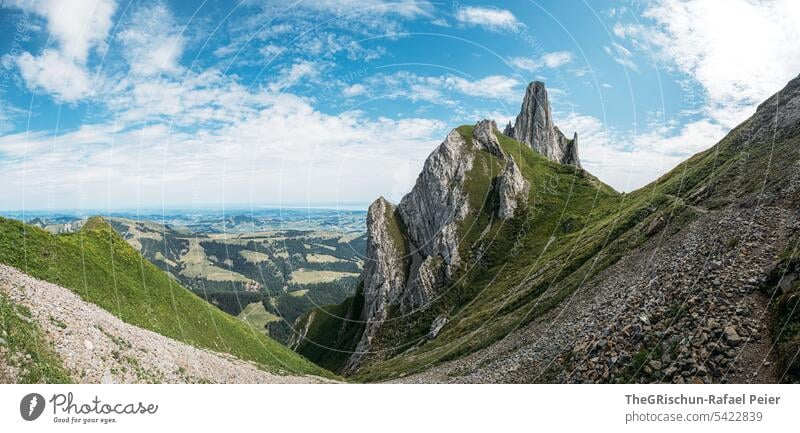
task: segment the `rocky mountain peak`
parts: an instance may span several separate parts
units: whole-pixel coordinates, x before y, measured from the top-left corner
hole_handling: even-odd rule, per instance
[[[494,120],[481,120],[475,127],[473,134],[473,138],[476,144],[483,150],[485,150],[501,159],[506,158],[501,148],[498,140],[494,132],[498,128]]]
[[[520,112],[513,125],[509,123],[504,130],[504,134],[526,144],[539,153],[556,162],[573,165],[580,167],[577,148],[577,133],[572,140],[568,139],[553,123],[549,98],[544,83],[540,81],[534,81],[528,85],[522,104]]]
[[[459,248],[463,240],[460,225],[470,213],[481,210],[471,209],[468,191],[468,175],[476,164],[476,154],[487,152],[503,162],[504,168],[496,180],[498,199],[496,214],[499,219],[511,218],[521,202],[525,200],[530,185],[513,159],[502,150],[496,132],[497,126],[493,120],[481,120],[472,129],[472,140],[468,140],[456,129],[450,132],[444,141],[428,156],[412,190],[395,206],[382,197],[376,200],[369,208],[367,216],[367,230],[368,234],[365,265],[360,280],[363,289],[364,305],[361,321],[366,324],[353,356],[348,361],[344,371],[352,371],[361,363],[365,355],[374,349],[372,342],[390,311],[403,314],[429,305],[448,281],[452,279],[463,260]],[[445,323],[441,319],[439,325],[432,327],[437,333]]]

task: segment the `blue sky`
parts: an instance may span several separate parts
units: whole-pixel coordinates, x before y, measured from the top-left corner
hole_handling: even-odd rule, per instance
[[[754,111],[756,105],[800,73],[800,7],[797,2],[663,0],[623,2],[594,1],[392,2],[382,0],[244,1],[0,0],[0,181],[3,185],[0,209],[118,209],[293,204],[368,203],[381,194],[396,202],[409,190],[425,158],[453,127],[491,117],[502,124],[517,114],[526,83],[540,79],[548,85],[556,124],[569,135],[577,130],[584,167],[618,190],[631,190],[647,184],[690,155],[708,147]]]

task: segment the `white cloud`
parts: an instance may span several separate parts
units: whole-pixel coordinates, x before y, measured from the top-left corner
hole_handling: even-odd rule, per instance
[[[277,78],[270,83],[270,89],[274,92],[278,92],[289,88],[297,84],[302,84],[304,80],[312,80],[320,76],[322,64],[310,61],[298,61],[285,68],[279,73]]]
[[[508,60],[509,64],[514,68],[530,72],[534,72],[542,68],[540,63],[533,59],[528,57],[515,57]]]
[[[39,56],[34,56],[27,52],[23,53],[15,59],[21,76],[30,90],[35,91],[42,90],[52,95],[56,100],[70,102],[79,100],[90,94],[92,81],[86,69],[71,60],[65,58],[59,51],[47,49]]]
[[[283,52],[285,48],[276,44],[267,44],[258,51],[263,54],[268,60],[278,55]]]
[[[361,84],[355,84],[345,88],[342,93],[344,97],[353,97],[362,95],[366,93],[366,87]]]
[[[172,12],[161,2],[141,7],[135,11],[125,29],[117,35],[124,47],[124,53],[129,63],[131,73],[145,76],[149,76],[161,73],[173,73],[179,71],[179,60],[183,52],[185,41],[180,34],[180,27],[176,24]]]
[[[13,6],[44,17],[47,21],[47,26],[50,33],[58,42],[61,54],[65,61],[73,61],[79,64],[85,63],[90,50],[94,48],[104,49],[105,41],[112,24],[112,17],[116,8],[116,3],[112,0],[72,0],[68,2],[57,0],[14,0],[3,4],[7,6]]]
[[[491,99],[512,100],[516,103],[520,96],[520,82],[514,78],[502,75],[495,75],[473,80],[451,74],[432,76],[420,75],[405,71],[391,74],[380,74],[369,77],[364,82],[374,97],[382,97],[390,99],[404,98],[413,101],[424,101],[438,105],[457,106],[465,101],[455,101],[461,95]]]
[[[657,60],[691,77],[702,86],[707,98],[704,114],[728,128],[732,128],[753,113],[757,105],[780,89],[800,72],[800,26],[800,3],[790,0],[762,1],[738,0],[720,1],[678,0],[660,0],[650,5],[643,14],[654,22],[652,26],[618,24],[614,30],[616,34],[653,51]]]
[[[624,135],[605,130],[596,118],[578,125],[581,151],[587,168],[617,188],[629,190],[646,184],[695,153],[708,148],[724,137],[727,132],[752,114],[758,104],[779,90],[800,72],[800,30],[796,24],[800,19],[800,2],[785,0],[767,2],[744,0],[716,1],[686,0],[660,0],[647,4],[644,16],[652,21],[645,24],[616,23],[613,28],[614,34],[635,49],[650,56],[659,64],[686,77],[676,80],[685,94],[699,96],[696,105],[680,111],[675,119],[648,124],[649,130],[642,133]],[[617,43],[604,48],[617,62],[635,70],[631,51]],[[692,119],[679,127],[687,118]]]
[[[337,14],[350,14],[355,13],[373,15],[393,14],[408,18],[415,17],[421,15],[428,15],[432,9],[432,5],[428,1],[412,0],[408,1],[376,0],[318,0],[302,2],[298,4],[295,0],[289,1],[278,1],[273,3],[290,4],[294,7],[300,7]]]
[[[211,68],[198,73],[191,72],[181,75],[180,79],[173,77],[143,80],[136,77],[121,79],[115,87],[105,90],[111,97],[105,101],[110,111],[116,113],[117,119],[121,124],[128,125],[145,122],[168,122],[178,127],[191,126],[219,127],[241,121],[254,115],[258,110],[274,103],[274,95],[257,87],[249,91],[233,77],[225,76],[219,69]]]
[[[47,48],[39,57],[26,52],[21,54],[16,60],[22,76],[28,87],[34,90],[41,89],[50,93],[58,100],[72,102],[87,96],[91,86],[86,64],[91,51],[96,50],[101,53],[106,49],[106,38],[112,24],[112,17],[116,9],[116,3],[112,0],[76,0],[68,2],[53,0],[30,1],[26,0],[16,0],[3,3],[4,6],[16,7],[40,16],[46,20],[48,31],[57,42],[58,50]]]
[[[579,152],[583,167],[619,191],[630,191],[646,185],[685,160],[689,156],[707,148],[709,144],[718,141],[726,132],[720,125],[703,120],[689,123],[681,127],[675,126],[658,127],[643,134],[622,133],[605,127],[602,121],[594,117],[572,113],[565,115],[556,112],[555,122],[565,134],[570,135],[576,130],[579,135]]]
[[[440,17],[430,21],[431,24],[439,27],[443,27],[448,28],[452,26],[449,23],[446,19]]]
[[[571,52],[565,51],[558,51],[556,52],[545,53],[539,60],[528,57],[514,57],[509,59],[508,62],[515,68],[530,72],[535,72],[545,67],[553,69],[574,62],[574,56]]]
[[[520,83],[515,79],[510,77],[499,75],[493,75],[478,80],[472,81],[460,77],[450,76],[446,77],[443,81],[446,86],[467,95],[471,96],[491,98],[512,98],[519,95],[517,91]]]
[[[443,138],[446,131],[442,122],[419,118],[396,120],[383,118],[367,119],[358,112],[347,112],[334,116],[318,112],[303,98],[288,94],[272,94],[266,106],[249,116],[218,129],[200,127],[190,133],[159,124],[136,128],[119,129],[108,125],[85,125],[79,131],[57,135],[41,132],[0,136],[0,151],[11,158],[0,159],[0,182],[12,192],[3,196],[2,207],[20,208],[24,189],[27,207],[86,208],[157,206],[163,202],[176,206],[190,205],[266,203],[289,201],[334,202],[338,200],[367,202],[394,190],[396,199],[409,190],[425,158]]]
[[[549,68],[557,68],[566,64],[570,63],[574,60],[574,56],[571,52],[563,51],[554,52],[545,54],[542,59],[543,63]]]
[[[479,26],[492,31],[511,30],[518,28],[521,24],[517,19],[512,12],[504,9],[472,6],[458,8],[455,14],[455,19],[462,23],[469,25]]]
[[[639,69],[637,64],[632,60],[633,55],[632,52],[620,44],[615,42],[612,42],[611,46],[604,46],[605,51],[614,61],[628,69],[638,72]]]

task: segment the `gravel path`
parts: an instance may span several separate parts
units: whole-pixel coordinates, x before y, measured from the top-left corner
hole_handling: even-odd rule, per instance
[[[76,382],[83,383],[309,383],[326,381],[312,376],[283,376],[265,372],[252,363],[241,360],[230,355],[197,348],[126,323],[96,305],[85,302],[68,289],[33,278],[12,267],[0,265],[0,290],[14,303],[27,306]]]

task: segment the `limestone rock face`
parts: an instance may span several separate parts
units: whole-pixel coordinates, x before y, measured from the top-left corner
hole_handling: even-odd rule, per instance
[[[359,282],[363,287],[364,306],[362,319],[365,323],[365,329],[356,347],[355,352],[344,369],[350,370],[369,352],[372,338],[380,324],[386,319],[389,306],[395,303],[402,292],[407,278],[405,271],[403,252],[405,250],[402,239],[397,239],[393,232],[393,227],[397,222],[392,219],[397,218],[396,207],[381,197],[369,206],[367,216],[367,230],[368,234],[366,250],[366,260]]]
[[[438,316],[432,323],[428,335],[428,339],[432,340],[436,338],[442,329],[449,321],[446,316]]]
[[[365,265],[359,282],[363,284],[364,306],[361,320],[365,321],[365,329],[344,371],[353,371],[370,351],[373,338],[387,316],[390,306],[397,306],[401,312],[408,312],[428,304],[449,275],[451,268],[459,263],[457,224],[468,215],[469,205],[464,188],[467,174],[473,166],[475,146],[501,151],[496,137],[492,131],[493,121],[481,125],[480,138],[468,143],[457,130],[453,130],[434,152],[428,157],[414,187],[396,207],[381,197],[368,209],[367,222],[368,236]]]
[[[458,249],[459,241],[456,230],[456,224],[465,218],[469,211],[469,204],[464,190],[467,173],[472,168],[474,157],[473,150],[468,148],[468,144],[458,131],[453,130],[439,147],[428,157],[412,191],[404,197],[398,207],[399,212],[405,224],[410,241],[423,257],[442,256],[446,267],[458,264],[460,260]]]
[[[434,298],[445,281],[446,277],[440,256],[423,258],[419,253],[413,254],[413,260],[410,267],[409,279],[401,300],[402,311],[410,311],[429,304]]]
[[[559,162],[563,164],[567,164],[581,167],[580,160],[578,154],[578,135],[576,131],[572,140],[566,138],[566,136],[556,127],[554,128],[558,145],[561,151],[562,156]]]
[[[537,81],[528,84],[519,115],[516,117],[513,127],[510,122],[504,130],[504,134],[528,145],[537,152],[556,162],[580,166],[577,148],[577,135],[573,140],[569,140],[554,126],[548,95],[544,83]]]
[[[509,158],[503,171],[499,179],[498,186],[499,204],[498,213],[498,217],[502,219],[512,218],[520,203],[526,202],[530,184],[522,175],[518,167],[513,159]]]
[[[554,161],[560,161],[561,157],[560,148],[557,146],[548,95],[543,82],[537,81],[528,85],[520,113],[516,118],[513,128],[513,138],[528,145],[536,151]]]
[[[403,253],[404,247],[399,244],[403,240],[394,238],[391,227],[393,223],[391,219],[396,218],[396,207],[381,197],[370,206],[367,214],[368,236],[366,251],[366,255],[370,260],[365,264],[362,276],[364,296],[368,301],[365,306],[366,315],[371,319],[381,319],[385,317],[385,307],[393,301],[396,295],[404,285],[406,278]]]
[[[369,207],[367,218],[368,235],[365,265],[359,283],[363,289],[364,305],[361,319],[364,323],[364,331],[345,367],[345,373],[354,371],[369,353],[378,350],[373,343],[383,322],[390,318],[388,314],[407,314],[429,305],[453,277],[462,260],[459,251],[459,226],[471,211],[467,190],[468,176],[479,152],[488,152],[506,163],[495,183],[499,200],[499,218],[510,218],[527,196],[529,185],[511,156],[504,153],[495,132],[497,128],[494,121],[484,119],[474,127],[471,141],[466,140],[458,130],[452,130],[437,149],[429,155],[413,188],[396,207],[381,197]],[[446,322],[439,322],[439,329]]]
[[[501,148],[498,140],[494,132],[497,128],[496,123],[492,120],[481,120],[475,127],[473,134],[473,139],[475,143],[480,149],[485,150],[501,159],[506,158]]]
[[[510,121],[506,126],[503,132],[503,134],[509,137],[514,137],[514,127],[512,123]]]

